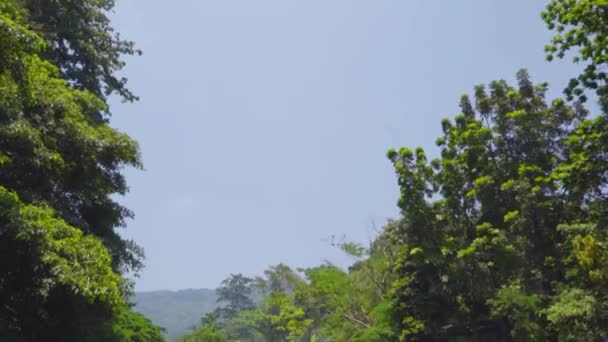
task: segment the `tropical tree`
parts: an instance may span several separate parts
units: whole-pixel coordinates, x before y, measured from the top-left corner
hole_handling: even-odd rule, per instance
[[[604,112],[608,112],[608,1],[604,0],[552,0],[547,6],[542,16],[549,29],[557,32],[545,49],[549,62],[555,58],[564,58],[570,51],[574,63],[587,63],[582,73],[572,79],[565,91],[569,100],[576,96],[585,101],[584,88],[592,89],[596,92],[604,108]]]
[[[125,340],[127,331],[130,341],[144,340],[151,335],[133,327],[133,322],[156,331],[151,323],[128,311],[126,298],[130,290],[130,283],[120,276],[120,271],[140,267],[140,249],[120,237],[114,228],[123,223],[129,212],[114,201],[111,196],[126,192],[126,183],[120,171],[123,166],[140,166],[137,144],[126,135],[115,130],[99,119],[99,113],[107,110],[107,105],[90,90],[72,87],[72,80],[62,79],[62,70],[44,56],[50,47],[43,37],[32,29],[31,14],[26,11],[21,1],[1,0],[0,5],[0,193],[2,210],[0,216],[0,284],[0,338],[9,340],[104,341]],[[157,333],[154,338],[163,338]]]
[[[218,312],[216,311],[212,311],[204,316],[201,320],[201,326],[194,329],[192,333],[188,334],[177,339],[176,342],[220,342],[227,341],[227,336],[223,329],[224,325],[220,322]]]
[[[294,294],[295,302],[304,309],[307,315],[312,320],[307,337],[322,341],[390,341],[394,339],[394,335],[389,314],[390,304],[388,291],[391,287],[392,281],[392,247],[388,246],[389,242],[381,235],[367,248],[360,245],[348,242],[337,244],[348,254],[357,260],[347,271],[333,265],[329,264],[303,270],[306,277],[306,282],[296,288]]]
[[[254,280],[254,284],[257,291],[264,295],[268,296],[274,292],[282,292],[288,294],[292,293],[298,285],[302,284],[302,278],[288,266],[281,263],[270,267],[264,271],[264,277],[256,277]]]
[[[22,0],[21,3],[28,13],[27,19],[33,30],[45,39],[48,47],[42,54],[43,59],[49,60],[58,67],[61,77],[69,81],[71,86],[81,90],[87,90],[103,100],[109,95],[116,93],[127,101],[133,101],[138,99],[126,86],[127,79],[116,74],[126,65],[123,59],[124,55],[142,54],[140,50],[136,49],[133,42],[122,39],[112,26],[107,14],[113,9],[115,4],[115,0]],[[107,113],[107,109],[102,110]]]
[[[87,100],[82,102],[82,115],[93,130],[76,132],[59,127],[51,132],[59,143],[55,147],[65,160],[64,167],[55,174],[32,172],[20,185],[29,187],[23,191],[34,192],[43,201],[54,207],[67,222],[87,232],[100,237],[113,256],[113,268],[119,272],[138,271],[142,268],[143,250],[132,241],[121,237],[115,230],[125,226],[125,220],[133,217],[133,213],[114,199],[111,194],[124,194],[128,189],[125,180],[120,171],[123,166],[141,167],[137,144],[127,136],[107,127],[110,110],[105,97],[115,92],[129,102],[137,99],[126,86],[127,79],[116,74],[125,65],[122,56],[141,53],[134,48],[133,42],[122,40],[112,27],[107,14],[114,6],[114,0],[25,0],[18,2],[22,20],[37,37],[36,52],[40,59],[53,64],[55,77],[66,80],[70,88],[80,90],[87,95]],[[38,128],[44,130],[49,123],[41,119],[57,115],[48,111],[48,107],[31,108],[39,114]],[[12,170],[18,175],[23,175],[22,170],[32,165],[22,165],[22,169]],[[65,98],[55,94],[55,101]],[[49,179],[49,184],[42,184],[42,179]],[[8,7],[14,1],[4,0]],[[3,177],[2,182],[15,182]],[[59,137],[58,132],[65,132]],[[28,199],[23,193],[22,198]]]
[[[437,141],[442,157],[429,162],[422,148],[390,150],[387,155],[394,164],[401,190],[399,205],[403,213],[403,224],[392,231],[392,237],[400,246],[397,277],[393,290],[393,317],[401,332],[401,340],[424,340],[445,332],[445,327],[465,322],[470,325],[490,319],[506,319],[512,334],[519,340],[540,340],[567,337],[584,330],[588,335],[597,338],[605,335],[603,307],[606,297],[603,288],[594,282],[592,275],[608,265],[601,264],[601,258],[588,265],[582,262],[599,251],[605,240],[604,231],[606,197],[603,183],[592,178],[580,179],[586,168],[579,164],[581,139],[586,139],[586,128],[597,121],[586,119],[587,112],[578,104],[570,105],[558,98],[547,105],[545,100],[546,84],[533,85],[526,71],[517,73],[518,87],[511,87],[504,81],[493,81],[488,88],[476,86],[474,105],[465,94],[460,101],[461,112],[454,121],[443,120],[443,135]],[[604,159],[605,154],[590,151],[588,157]],[[577,320],[577,327],[564,325],[567,320]]]
[[[237,325],[238,323],[251,328],[262,341],[272,342],[295,341],[300,341],[302,337],[306,332],[308,327],[313,321],[307,318],[303,309],[295,305],[290,297],[283,292],[275,291],[265,298],[257,309],[244,311],[236,320]]]
[[[221,318],[227,321],[231,320],[238,316],[242,311],[254,309],[255,305],[252,298],[253,288],[253,279],[245,276],[239,273],[240,274],[231,274],[229,277],[222,281],[221,286],[216,290],[217,296],[218,294],[217,302],[223,304],[221,308],[218,311]]]
[[[96,336],[94,340],[111,341],[113,340],[123,342],[165,342],[164,329],[161,328],[155,325],[147,318],[143,315],[137,312],[132,311],[127,307],[125,306],[117,309],[111,322],[111,334],[107,334],[103,339]]]

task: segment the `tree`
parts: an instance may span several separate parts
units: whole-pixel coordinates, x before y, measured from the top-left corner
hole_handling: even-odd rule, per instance
[[[0,0],[0,207],[0,299],[0,338],[19,341],[86,341],[163,340],[161,335],[144,333],[145,329],[156,331],[151,323],[128,310],[125,298],[130,290],[129,282],[118,272],[140,267],[140,249],[123,239],[114,230],[130,213],[111,199],[112,194],[126,192],[126,183],[120,171],[124,165],[140,166],[139,154],[136,142],[97,119],[97,114],[107,108],[104,102],[89,91],[72,87],[67,80],[61,78],[61,70],[43,57],[47,47],[43,38],[33,31],[20,1]]]
[[[606,205],[605,180],[581,164],[581,140],[590,139],[586,132],[597,121],[585,119],[587,113],[579,104],[569,105],[559,98],[547,104],[545,100],[546,84],[534,85],[524,70],[517,73],[518,87],[511,87],[504,81],[491,82],[488,92],[484,86],[476,86],[474,106],[465,94],[460,100],[461,113],[453,121],[442,121],[443,135],[437,141],[442,157],[429,162],[422,148],[391,150],[387,154],[395,167],[401,192],[399,203],[404,222],[389,233],[400,247],[392,298],[392,316],[404,341],[428,340],[439,335],[451,324],[480,322],[492,318],[506,318],[511,326],[511,334],[518,340],[566,340],[583,331],[594,338],[606,337],[604,306],[607,291],[600,286],[603,273],[598,270],[607,267],[599,256],[605,243]],[[605,164],[606,152],[592,149],[585,156]]]
[[[2,161],[0,165],[0,184],[18,193],[21,199],[28,203],[49,205],[69,224],[100,238],[110,251],[115,271],[121,272],[131,270],[137,271],[141,266],[142,250],[131,241],[123,239],[114,229],[125,225],[125,218],[131,217],[132,213],[112,198],[113,194],[124,194],[128,189],[121,169],[125,166],[141,167],[138,145],[126,135],[95,119],[96,113],[107,108],[106,104],[92,93],[70,87],[67,81],[60,78],[59,69],[47,61],[40,58],[46,47],[42,38],[26,28],[23,11],[11,1],[2,1],[2,7],[0,69],[2,86],[0,90],[0,154]]]
[[[219,309],[220,317],[225,320],[230,320],[238,316],[242,311],[254,309],[255,305],[251,297],[253,290],[252,286],[253,280],[239,273],[240,274],[231,274],[227,279],[223,280],[220,287],[216,291],[218,297],[217,302],[226,304]]]
[[[250,340],[252,336],[251,328],[242,324],[236,320],[243,312],[255,309],[256,306],[252,298],[254,287],[254,280],[239,273],[240,274],[232,274],[222,282],[220,287],[216,291],[218,297],[216,302],[221,303],[221,307],[216,309],[219,320],[229,339],[241,339]]]
[[[126,219],[133,217],[133,213],[111,197],[115,194],[125,194],[128,188],[121,170],[123,166],[141,167],[138,145],[127,136],[109,127],[104,116],[110,112],[104,97],[114,92],[131,101],[136,98],[126,87],[126,79],[115,75],[124,65],[121,56],[137,53],[132,42],[121,40],[105,14],[115,6],[112,0],[95,1],[91,0],[23,0],[17,10],[21,22],[31,28],[28,35],[38,37],[28,50],[49,63],[44,65],[54,82],[64,78],[66,85],[48,87],[34,82],[28,85],[22,82],[19,87],[30,88],[21,92],[32,96],[22,96],[21,108],[26,114],[23,119],[31,128],[45,133],[41,142],[49,155],[62,157],[49,160],[53,165],[37,162],[38,155],[20,153],[20,143],[14,139],[3,141],[2,151],[19,155],[21,162],[6,163],[0,173],[0,183],[18,192],[23,200],[34,203],[48,203],[70,224],[100,238],[112,254],[114,269],[119,272],[138,271],[142,268],[143,250],[132,241],[122,238],[114,229],[124,227]],[[13,112],[19,109],[13,103],[7,103]],[[63,92],[68,87],[70,92]]]
[[[119,306],[124,302],[120,292],[123,280],[112,271],[110,256],[98,240],[83,233],[55,216],[52,209],[22,203],[16,194],[0,187],[0,279],[0,299],[3,304],[0,308],[0,337],[37,341],[48,339],[60,341],[75,341],[82,340],[93,330],[104,331],[106,322],[111,318],[113,307]]]
[[[307,328],[313,321],[306,318],[304,310],[296,306],[289,297],[283,292],[275,291],[263,300],[261,307],[255,310],[244,311],[241,316],[237,318],[237,322],[251,328],[259,334],[263,341],[273,342],[292,341],[299,341],[301,337],[305,334]]]
[[[123,307],[117,311],[111,323],[112,333],[110,336],[105,337],[105,340],[117,340],[123,342],[165,342],[164,333],[163,329],[155,325],[146,317],[139,313],[131,311],[126,307]]]
[[[122,40],[120,36],[112,27],[107,13],[113,9],[115,0],[22,0],[23,6],[28,10],[28,20],[34,31],[40,34],[46,41],[49,48],[42,53],[43,58],[50,61],[59,68],[62,78],[68,80],[73,87],[82,90],[86,90],[105,100],[106,96],[116,93],[125,100],[130,101],[138,100],[136,96],[126,87],[127,79],[116,74],[125,66],[122,56],[127,55],[141,54],[140,50],[134,49],[134,42]],[[101,110],[107,113],[107,107]]]
[[[288,266],[282,263],[275,266],[272,266],[268,269],[264,271],[265,278],[263,277],[255,277],[255,286],[263,295],[269,295],[274,292],[282,292],[288,294],[292,293],[297,286],[302,283],[302,279]]]
[[[222,328],[223,326],[219,320],[219,316],[217,311],[213,311],[204,316],[201,320],[201,327],[195,328],[193,332],[185,336],[178,338],[176,342],[222,342],[227,340],[226,335]]]
[[[550,30],[555,30],[557,34],[552,39],[550,44],[545,47],[547,58],[550,62],[554,57],[563,58],[572,49],[578,48],[573,57],[574,63],[583,62],[587,63],[583,72],[571,80],[565,91],[569,100],[578,95],[585,101],[586,97],[583,93],[584,88],[592,89],[596,91],[604,108],[604,112],[608,112],[608,72],[606,68],[608,64],[608,2],[604,0],[552,0],[541,15]]]

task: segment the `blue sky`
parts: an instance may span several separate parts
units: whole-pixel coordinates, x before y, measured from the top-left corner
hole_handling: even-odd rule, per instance
[[[134,104],[112,103],[112,125],[130,134],[140,143],[146,171],[126,170],[131,192],[120,200],[137,213],[123,235],[134,239],[146,249],[146,268],[137,281],[137,290],[213,287],[231,273],[260,274],[267,266],[283,262],[295,267],[314,266],[328,260],[344,265],[348,260],[328,242],[330,235],[345,236],[350,240],[367,242],[388,218],[398,217],[396,179],[385,154],[389,147],[422,146],[435,155],[434,141],[440,132],[440,119],[458,114],[458,98],[475,85],[497,79],[513,80],[517,69],[527,67],[535,81],[550,81],[551,96],[557,96],[576,67],[567,62],[545,62],[543,48],[550,36],[539,16],[546,1],[452,0],[435,1],[377,0],[172,0],[119,0],[113,18],[116,29],[144,50],[144,56],[129,58],[124,72],[141,101]]]

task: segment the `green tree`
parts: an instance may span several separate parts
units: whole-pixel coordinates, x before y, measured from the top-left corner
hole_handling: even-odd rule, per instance
[[[201,327],[195,328],[193,332],[187,335],[181,337],[176,340],[176,342],[222,342],[228,340],[226,334],[223,329],[224,325],[220,322],[218,312],[213,310],[212,312],[205,315],[201,320]]]
[[[561,338],[583,330],[596,338],[606,335],[602,327],[606,318],[600,308],[606,297],[603,288],[592,282],[591,274],[601,277],[601,259],[588,265],[589,271],[585,272],[583,259],[598,252],[589,246],[603,246],[606,202],[605,184],[593,178],[581,179],[584,167],[580,168],[580,139],[586,139],[586,128],[597,121],[585,119],[587,112],[578,105],[570,106],[559,98],[547,104],[545,100],[546,84],[533,85],[525,71],[517,73],[518,86],[514,89],[504,81],[491,82],[489,92],[482,85],[475,88],[475,106],[465,94],[460,101],[461,112],[453,122],[447,119],[442,122],[443,136],[436,141],[441,150],[441,157],[429,163],[422,149],[389,150],[388,156],[395,166],[401,191],[399,204],[404,216],[403,223],[389,233],[401,247],[396,270],[398,279],[394,282],[392,310],[394,321],[399,327],[402,340],[424,340],[440,334],[444,326],[466,322],[473,324],[477,321],[505,317],[510,321],[512,334],[518,341]],[[581,324],[578,328],[568,329],[558,312],[564,312]],[[583,301],[585,308],[575,308],[569,299]],[[604,160],[606,155],[602,152],[591,157]]]
[[[113,333],[100,340],[114,340],[122,342],[164,342],[163,329],[155,325],[146,317],[139,313],[131,311],[126,307],[121,307],[115,314],[110,324]]]
[[[342,249],[357,260],[348,272],[330,264],[303,270],[307,281],[297,287],[293,295],[296,304],[304,309],[308,318],[312,320],[308,333],[308,338],[314,338],[320,341],[390,341],[395,339],[389,314],[390,305],[388,290],[391,284],[392,265],[387,240],[381,235],[371,245],[369,249],[353,243],[344,243],[338,244]]]
[[[358,299],[353,301],[354,304],[350,310],[354,312],[358,311],[366,325],[359,324],[355,325],[356,332],[350,340],[355,341],[394,341],[395,333],[390,318],[390,291],[395,280],[393,271],[396,264],[398,247],[391,240],[387,233],[399,225],[400,221],[388,221],[381,234],[366,248],[352,243],[340,244],[343,251],[355,258],[356,262],[349,268],[349,275],[350,283],[354,285],[353,290],[348,296]]]
[[[130,291],[129,283],[117,271],[137,268],[140,264],[140,249],[120,237],[114,228],[123,223],[129,212],[113,201],[110,196],[126,192],[126,183],[119,169],[126,165],[139,166],[139,152],[135,142],[98,119],[98,114],[108,106],[92,92],[72,87],[69,80],[62,79],[60,69],[44,58],[48,47],[43,37],[30,29],[32,25],[21,1],[1,0],[0,5],[0,195],[1,199],[0,250],[0,333],[3,339],[31,341],[122,341],[119,331],[129,331],[137,315],[127,311],[125,297]],[[139,320],[137,331],[143,326],[155,330],[148,321]],[[138,333],[133,332],[131,340],[137,342]]]
[[[3,0],[2,38],[0,72],[2,76],[1,101],[0,150],[3,162],[0,166],[0,184],[18,193],[22,200],[34,204],[48,204],[69,224],[100,238],[112,254],[114,269],[118,271],[137,270],[141,267],[142,250],[132,242],[122,238],[114,229],[125,225],[125,220],[133,214],[113,199],[112,194],[124,194],[128,189],[121,169],[125,166],[141,167],[138,145],[126,135],[111,128],[105,123],[94,119],[98,113],[107,109],[107,105],[91,92],[72,88],[69,83],[60,77],[59,68],[39,57],[48,49],[42,38],[25,27],[30,23],[24,21],[27,17],[20,8],[8,0]]]
[[[133,42],[122,40],[112,27],[107,14],[114,6],[114,0],[23,0],[18,3],[23,10],[23,20],[42,40],[36,52],[42,60],[50,61],[54,66],[54,76],[67,80],[70,88],[81,90],[89,97],[84,101],[76,101],[87,124],[65,128],[58,119],[59,111],[51,111],[49,106],[40,105],[36,108],[30,108],[39,116],[34,128],[54,135],[48,139],[56,142],[52,149],[63,157],[63,167],[44,172],[29,165],[21,165],[22,170],[6,170],[23,176],[22,168],[32,169],[29,178],[19,182],[24,189],[18,189],[11,175],[4,172],[0,181],[19,192],[24,200],[41,201],[48,203],[69,223],[101,238],[113,257],[114,269],[120,272],[138,271],[142,268],[143,250],[132,241],[121,237],[114,229],[125,227],[125,220],[133,217],[133,212],[112,199],[112,194],[124,194],[128,188],[120,171],[123,166],[141,167],[138,145],[127,136],[106,127],[109,110],[105,97],[115,92],[129,102],[137,99],[126,87],[126,78],[117,75],[124,65],[122,56],[141,53],[134,48]],[[53,101],[66,101],[57,92]],[[75,108],[63,105],[67,110]],[[92,128],[85,132],[84,127]]]
[[[142,54],[139,50],[135,49],[133,42],[124,40],[115,32],[107,15],[114,8],[115,0],[22,0],[21,2],[28,12],[28,21],[33,29],[45,39],[49,48],[42,53],[43,58],[48,60],[58,67],[62,78],[68,80],[73,87],[82,90],[87,90],[102,99],[113,93],[120,95],[124,100],[133,101],[138,98],[126,87],[127,79],[116,74],[126,65],[122,59],[124,55]],[[102,112],[107,112],[107,108],[103,108]]]
[[[240,273],[238,274],[232,274],[222,282],[220,287],[216,291],[218,297],[217,301],[222,306],[216,309],[216,310],[223,329],[230,340],[241,340],[239,339],[251,340],[253,337],[251,328],[238,322],[237,319],[243,312],[257,308],[252,297],[254,294],[254,279],[245,276]]]
[[[292,299],[283,292],[275,291],[263,300],[261,306],[255,310],[249,310],[245,311],[236,320],[238,323],[251,328],[261,337],[263,341],[272,342],[295,341],[300,341],[302,336],[306,333],[307,327],[312,323],[311,319],[306,318],[304,310],[293,303]]]
[[[223,304],[219,311],[219,316],[223,319],[227,321],[231,320],[238,316],[242,311],[254,309],[255,305],[252,298],[253,288],[253,279],[245,276],[239,273],[240,274],[231,274],[227,279],[223,280],[220,287],[216,291],[218,297],[217,302]]]
[[[98,240],[84,234],[55,216],[51,208],[23,204],[16,194],[0,186],[0,251],[1,255],[0,270],[0,299],[3,304],[0,308],[0,338],[33,341],[51,340],[64,341],[89,341],[88,336],[94,331],[102,331],[106,328],[105,323],[111,319],[113,308],[124,303],[120,290],[123,280],[111,270],[110,255]]]
[[[282,263],[265,270],[264,273],[265,277],[256,277],[254,280],[254,285],[262,294],[267,296],[275,292],[282,292],[288,294],[292,293],[297,286],[302,283],[302,279],[288,266]]]
[[[556,35],[552,38],[551,43],[546,46],[547,58],[550,62],[554,57],[563,58],[570,50],[577,49],[573,54],[573,61],[577,63],[581,62],[586,63],[584,70],[581,74],[571,80],[565,91],[569,99],[578,96],[585,100],[583,88],[594,89],[599,96],[605,112],[608,111],[608,72],[606,68],[608,64],[608,0],[552,0],[541,15],[549,29],[556,31]]]

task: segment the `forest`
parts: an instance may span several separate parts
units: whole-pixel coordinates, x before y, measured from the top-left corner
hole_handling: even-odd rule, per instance
[[[331,243],[353,260],[347,270],[328,261],[315,267],[297,268],[280,263],[251,278],[236,270],[216,288],[218,307],[202,317],[192,332],[176,340],[180,342],[272,341],[608,341],[608,0],[551,0],[539,16],[553,36],[544,48],[547,63],[559,58],[581,65],[581,73],[572,75],[569,84],[550,86],[564,90],[561,98],[547,99],[548,84],[531,79],[527,70],[514,71],[516,83],[499,80],[471,87],[469,94],[454,97],[460,109],[439,123],[442,133],[435,141],[441,154],[431,159],[423,148],[387,148],[386,157],[394,168],[400,216],[389,221],[369,244],[334,239]],[[142,54],[134,42],[122,38],[113,26],[109,16],[115,5],[113,0],[0,0],[0,341],[76,341],[165,342],[164,329],[133,309],[134,278],[143,267],[143,248],[120,233],[134,213],[116,199],[128,191],[124,168],[144,168],[139,145],[134,139],[111,126],[110,97],[132,102],[139,100],[122,73],[126,57]]]

